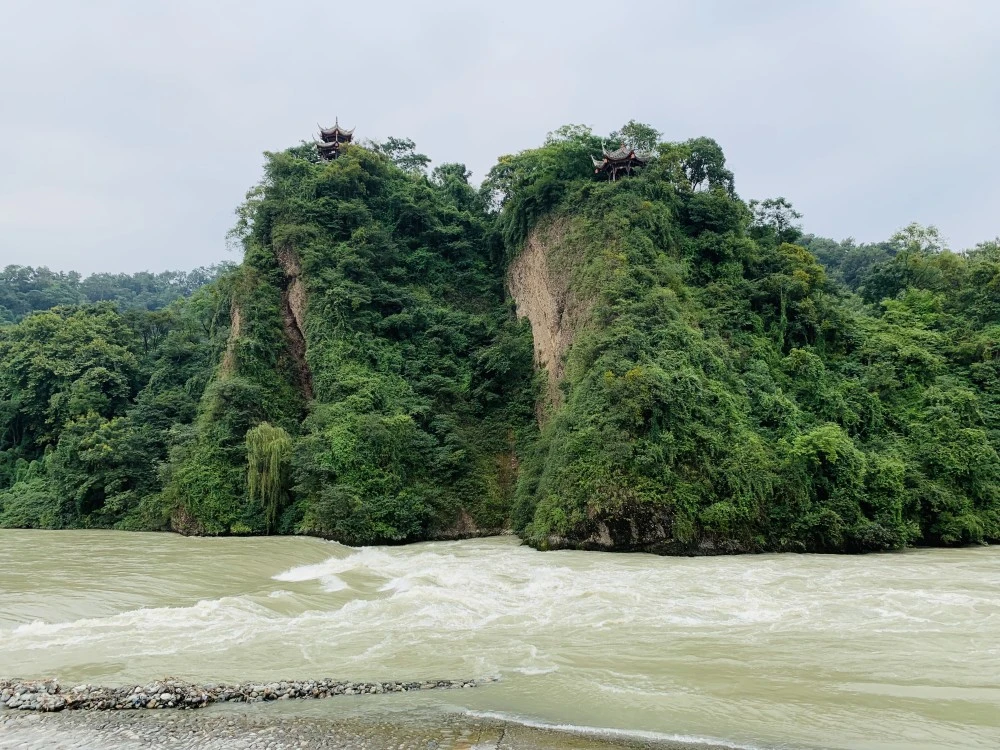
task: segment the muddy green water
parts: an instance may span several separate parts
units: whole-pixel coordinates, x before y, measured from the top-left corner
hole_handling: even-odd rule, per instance
[[[404,679],[499,676],[496,686],[392,700],[430,702],[442,710],[510,717],[525,723],[614,730],[624,736],[720,741],[753,748],[1000,748],[1000,548],[919,551],[859,557],[774,555],[689,559],[573,552],[537,553],[508,538],[355,549],[307,538],[205,539],[111,532],[0,531],[0,676],[57,677],[63,681],[114,684],[166,676],[208,681],[290,678]]]

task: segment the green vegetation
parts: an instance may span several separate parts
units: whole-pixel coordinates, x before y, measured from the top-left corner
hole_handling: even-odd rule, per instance
[[[280,511],[287,500],[288,477],[292,451],[292,439],[284,429],[263,422],[248,431],[246,435],[247,458],[248,462],[247,491],[251,505],[258,505],[263,509],[267,531],[276,527]]]
[[[744,202],[714,140],[662,143],[653,128],[632,121],[611,136],[657,156],[633,178],[595,181],[591,160],[602,142],[585,127],[564,126],[538,148],[502,158],[476,191],[463,164],[443,164],[426,175],[427,160],[407,138],[346,148],[338,160],[320,163],[307,145],[268,155],[263,181],[249,192],[231,237],[246,251],[240,267],[183,274],[89,277],[8,266],[0,285],[0,448],[0,526],[162,528],[207,534],[311,533],[355,543],[399,542],[514,529],[532,544],[672,552],[785,550],[863,551],[1000,540],[1000,242],[953,254],[933,229],[912,225],[882,244],[861,245],[802,234],[794,208],[782,198]],[[504,296],[505,275],[529,248],[542,254],[569,345],[551,373],[533,371],[531,330]]]
[[[883,246],[865,247],[808,238],[830,267],[829,273],[802,244],[795,211],[784,199],[745,203],[737,197],[720,148],[708,139],[659,146],[659,158],[633,179],[599,184],[590,177],[586,159],[600,144],[586,129],[570,128],[556,134],[541,148],[502,159],[486,184],[502,196],[498,222],[509,258],[518,254],[530,232],[557,225],[562,238],[548,262],[567,268],[578,306],[589,310],[566,361],[562,406],[555,409],[522,470],[516,515],[522,532],[533,544],[655,549],[663,551],[732,550],[869,551],[919,544],[955,544],[1000,538],[1000,472],[997,394],[999,246],[992,242],[962,256],[942,250],[936,232],[912,225]]]
[[[151,522],[139,519],[145,501],[160,490],[158,470],[174,436],[182,434],[193,419],[226,331],[218,326],[218,310],[226,305],[227,283],[222,279],[158,311],[120,311],[110,302],[59,307],[29,315],[23,321],[0,330],[0,526],[57,528],[122,524],[126,528],[148,528]]]
[[[178,298],[190,296],[198,289],[212,281],[230,267],[226,263],[222,265],[196,269],[190,272],[175,272],[123,274],[98,273],[84,278],[76,272],[54,272],[45,267],[37,267],[9,265],[0,272],[0,324],[19,321],[32,312],[48,310],[58,306],[75,305],[105,301],[112,302],[121,310],[162,310]]]

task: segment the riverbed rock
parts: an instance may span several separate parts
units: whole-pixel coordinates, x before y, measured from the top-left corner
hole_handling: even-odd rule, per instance
[[[219,702],[234,702],[253,703],[264,701],[299,699],[317,699],[335,696],[371,695],[420,690],[470,688],[496,679],[474,680],[447,680],[416,682],[360,682],[338,681],[329,678],[301,681],[285,680],[267,683],[245,683],[232,685],[211,683],[198,685],[168,678],[143,685],[113,687],[84,684],[63,689],[56,680],[33,681],[12,679],[0,679],[0,707],[28,711],[51,712],[67,709],[98,710],[125,710],[166,708],[195,709]]]

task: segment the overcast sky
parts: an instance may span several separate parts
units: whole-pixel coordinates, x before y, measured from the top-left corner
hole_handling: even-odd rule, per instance
[[[540,144],[547,132],[565,123],[584,123],[604,134],[632,118],[652,124],[670,141],[710,135],[723,146],[742,198],[785,196],[803,213],[805,230],[835,238],[882,239],[911,221],[937,225],[956,250],[1000,235],[1000,4],[992,0],[875,0],[851,2],[648,1],[644,2],[351,2],[157,1],[3,0],[0,4],[0,266],[13,263],[87,272],[186,269],[235,257],[224,248],[235,207],[260,174],[263,152],[294,145],[337,116],[361,138],[409,137],[436,162],[465,161],[477,182],[500,155]]]

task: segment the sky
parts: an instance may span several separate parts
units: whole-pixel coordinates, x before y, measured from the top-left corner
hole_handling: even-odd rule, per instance
[[[633,118],[654,125],[670,142],[709,135],[722,145],[743,199],[785,196],[802,214],[805,231],[837,239],[882,240],[912,221],[936,225],[956,250],[1000,235],[1000,4],[994,0],[734,1],[520,2],[344,2],[224,0],[90,0],[5,0],[0,6],[0,262],[90,273],[183,269],[239,258],[226,248],[225,234],[246,191],[260,178],[264,153],[297,144],[337,118],[360,138],[409,137],[436,162],[464,162],[478,182],[500,155],[539,145],[548,132],[566,123],[585,124],[604,134]]]

